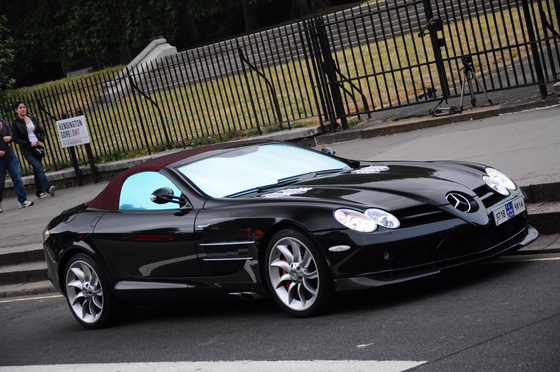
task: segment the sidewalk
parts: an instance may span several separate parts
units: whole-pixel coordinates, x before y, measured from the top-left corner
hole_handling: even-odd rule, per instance
[[[25,209],[17,209],[17,198],[5,195],[2,205],[4,212],[0,214],[0,275],[4,278],[0,285],[0,298],[44,293],[48,293],[53,289],[45,278],[45,266],[42,248],[42,232],[48,221],[66,209],[90,200],[102,190],[113,176],[137,163],[161,154],[147,157],[97,165],[103,181],[96,184],[88,183],[80,187],[73,187],[75,180],[73,168],[48,174],[48,176],[58,189],[55,197],[38,200],[30,198],[36,205]],[[355,155],[360,140],[373,140],[399,133],[414,131],[416,137],[425,141],[425,151],[438,151],[438,147],[430,141],[438,141],[437,136],[426,136],[433,131],[417,130],[438,127],[445,125],[476,121],[509,113],[547,107],[547,116],[554,115],[556,125],[541,129],[528,126],[516,126],[514,135],[519,139],[528,138],[534,148],[549,146],[551,139],[560,139],[560,99],[555,95],[545,100],[538,98],[469,109],[460,114],[436,117],[424,116],[392,121],[386,116],[399,114],[402,118],[425,112],[426,107],[415,107],[384,112],[348,130],[320,136],[318,127],[300,128],[271,134],[261,137],[273,140],[291,141],[314,147],[343,145],[346,141],[357,141],[347,145],[349,154],[337,153],[342,156]],[[560,239],[558,217],[560,213],[560,172],[556,171],[560,157],[560,145],[548,156],[541,156],[537,159],[528,159],[530,167],[521,167],[520,174],[513,177],[529,196],[529,215],[541,216],[552,225],[551,230],[526,249],[536,253],[549,252],[560,252]],[[476,161],[487,164],[494,164],[497,156],[506,151],[508,144],[507,137],[512,133],[504,133],[498,130],[490,132],[482,125],[471,130],[479,131],[485,143],[491,143],[490,148],[479,151]],[[472,151],[476,143],[468,143],[463,145],[449,144],[455,153]],[[376,158],[382,159],[391,149],[377,149]],[[89,180],[89,167],[82,167],[85,183]],[[28,266],[22,271],[22,262]],[[6,282],[23,283],[5,285]]]

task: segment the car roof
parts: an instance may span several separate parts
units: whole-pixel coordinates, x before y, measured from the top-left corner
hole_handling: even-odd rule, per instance
[[[258,140],[253,141],[233,142],[222,143],[175,152],[171,154],[157,157],[136,165],[126,170],[119,174],[106,186],[104,190],[88,203],[88,207],[93,208],[107,210],[117,210],[119,206],[120,193],[123,182],[130,176],[139,172],[150,171],[159,172],[163,167],[172,166],[177,163],[186,163],[188,159],[197,158],[201,155],[208,154],[208,156],[213,152],[217,150],[223,150],[245,146],[250,146],[271,142]]]

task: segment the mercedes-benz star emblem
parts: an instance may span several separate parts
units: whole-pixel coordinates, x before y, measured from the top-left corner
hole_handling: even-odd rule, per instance
[[[470,212],[472,207],[471,204],[468,199],[464,196],[460,194],[456,193],[451,193],[447,195],[447,200],[453,207],[462,212],[466,213]]]

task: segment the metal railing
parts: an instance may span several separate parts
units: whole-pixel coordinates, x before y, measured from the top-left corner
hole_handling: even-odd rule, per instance
[[[93,157],[99,162],[152,153],[165,148],[190,146],[235,139],[245,132],[256,135],[301,125],[321,124],[326,131],[335,126],[348,127],[349,119],[367,117],[378,111],[456,97],[461,93],[462,57],[471,57],[476,76],[488,92],[531,86],[539,87],[542,96],[546,95],[546,84],[559,80],[560,63],[559,34],[560,0],[388,0],[369,3],[359,7],[183,52],[156,63],[145,64],[115,75],[104,73],[83,77],[16,98],[27,102],[28,110],[42,122],[48,132],[47,155],[44,163],[47,170],[58,170],[71,165],[71,152],[60,147],[55,121],[84,114],[88,123]],[[83,165],[88,159],[85,149],[76,147],[76,156]],[[23,174],[30,174],[29,166],[22,160]],[[13,111],[0,114],[7,119],[13,117]]]
[[[465,60],[471,60],[482,90],[490,92],[514,88],[538,86],[542,98],[546,96],[546,84],[560,80],[559,70],[560,52],[558,46],[560,5],[558,1],[500,0],[489,1],[479,0],[418,0],[414,1],[378,1],[347,11],[348,18],[322,17],[307,22],[305,30],[311,39],[311,54],[318,62],[314,65],[320,70],[313,84],[326,95],[325,86],[330,87],[332,107],[323,108],[322,122],[337,126],[351,117],[393,108],[458,97],[462,90],[462,73]],[[340,107],[336,107],[337,97],[349,84],[359,87],[360,94],[368,97],[369,109],[364,105],[356,105],[353,95],[341,95]],[[332,66],[338,66],[344,74],[335,78]],[[335,63],[328,63],[332,55]]]

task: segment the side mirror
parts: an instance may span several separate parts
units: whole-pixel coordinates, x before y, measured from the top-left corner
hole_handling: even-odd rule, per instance
[[[334,156],[336,152],[333,148],[329,147],[323,147],[322,149],[321,147],[321,152],[329,155]]]
[[[157,204],[176,203],[182,205],[180,206],[190,205],[186,197],[182,197],[174,196],[174,193],[172,189],[168,187],[164,187],[154,191],[150,196],[151,201]]]

